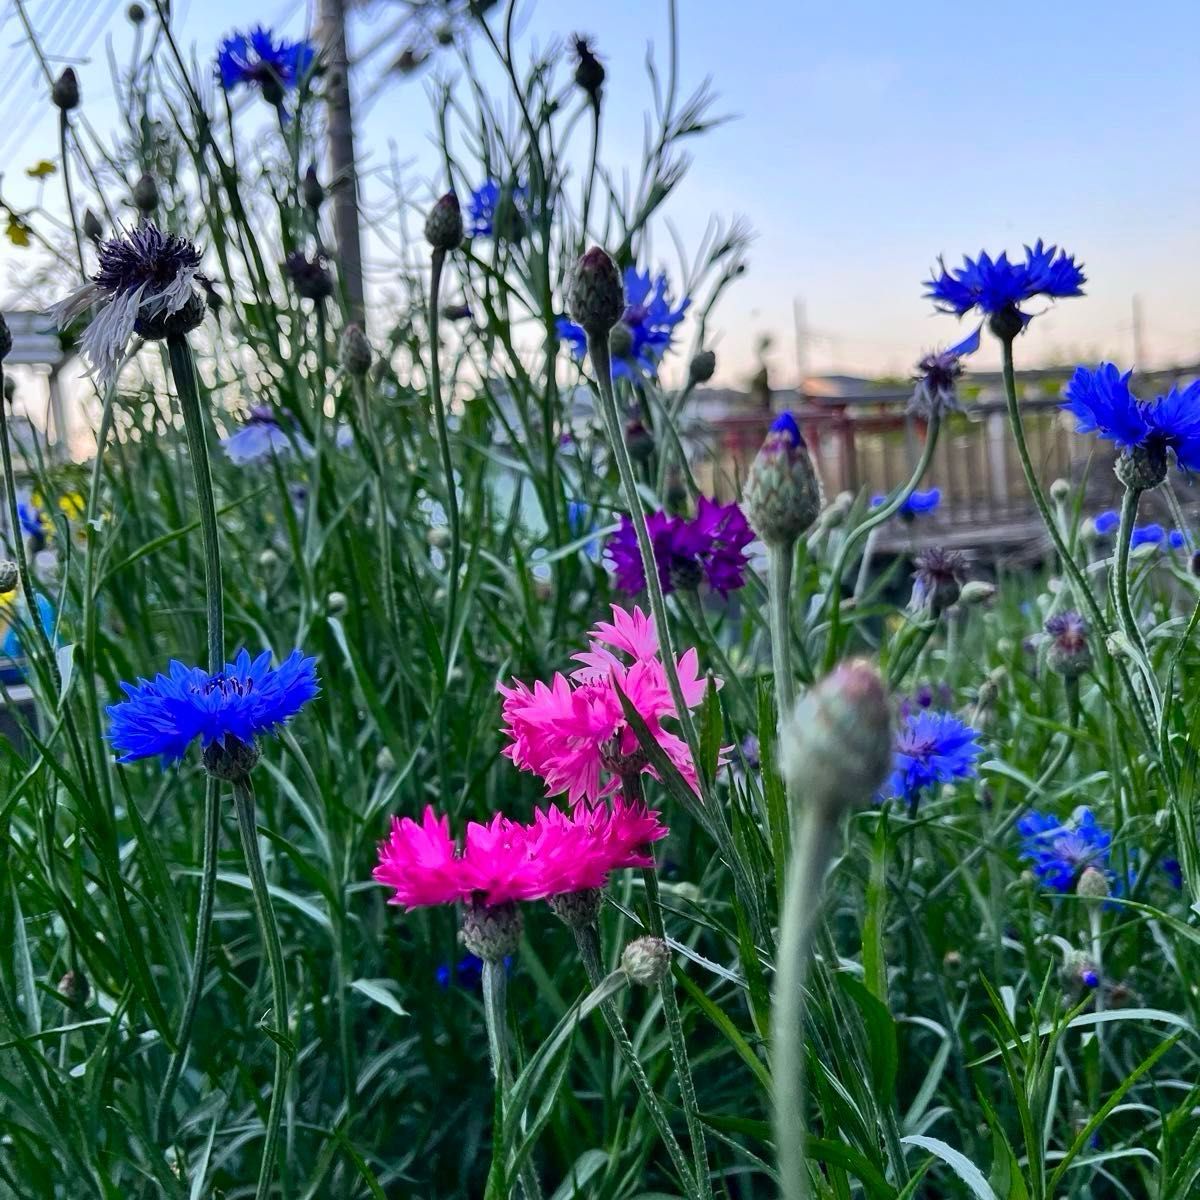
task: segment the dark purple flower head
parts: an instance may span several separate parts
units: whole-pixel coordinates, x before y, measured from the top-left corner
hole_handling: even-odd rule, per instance
[[[1002,336],[1013,336],[1027,325],[1032,316],[1022,312],[1019,305],[1035,297],[1060,298],[1081,295],[1086,276],[1073,257],[1039,240],[1034,247],[1025,246],[1025,262],[1010,262],[1005,252],[994,260],[985,252],[976,261],[964,256],[962,267],[950,271],[939,258],[939,272],[925,282],[926,294],[940,310],[963,316],[975,308],[992,318],[992,329]]]
[[[936,616],[957,602],[966,573],[967,559],[962,552],[943,549],[939,547],[927,547],[916,554],[911,603],[913,611],[924,610]]]
[[[926,354],[917,364],[916,385],[909,406],[910,411],[927,419],[946,412],[960,410],[957,394],[957,382],[964,370],[962,359],[979,349],[981,338],[981,327],[977,327],[969,336],[951,348]]]
[[[743,586],[748,559],[743,550],[754,537],[737,503],[722,505],[701,496],[696,516],[690,520],[661,511],[647,516],[647,528],[653,547],[661,585],[665,592],[696,587],[707,578],[710,587],[724,595]],[[615,567],[617,587],[630,594],[637,594],[645,588],[645,576],[633,524],[628,516],[623,516],[620,529],[609,538],[606,552]]]
[[[290,252],[284,262],[284,269],[299,296],[317,302],[326,299],[333,294],[333,280],[323,255],[317,253],[310,258],[300,251]]]

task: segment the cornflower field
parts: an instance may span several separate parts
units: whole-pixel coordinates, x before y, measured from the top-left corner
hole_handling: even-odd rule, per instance
[[[37,207],[3,206],[10,255],[41,252],[21,330],[0,321],[3,542],[0,570],[0,1197],[123,1200],[443,1200],[1180,1200],[1200,1194],[1200,844],[1196,820],[1200,583],[1192,473],[1200,469],[1200,382],[1133,375],[1130,362],[1081,361],[1054,379],[1048,420],[1086,447],[1085,470],[1047,480],[1032,434],[1022,335],[1052,307],[1089,305],[1087,252],[1064,229],[1005,249],[933,246],[913,269],[911,305],[931,314],[936,347],[913,345],[905,423],[916,439],[901,481],[834,489],[808,407],[759,409],[749,454],[716,467],[690,416],[716,368],[711,318],[758,251],[744,222],[717,213],[700,243],[684,246],[663,214],[720,116],[714,88],[681,84],[672,4],[668,40],[647,58],[643,160],[605,161],[606,48],[569,27],[543,46],[521,36],[514,4],[449,4],[429,46],[428,124],[396,137],[437,141],[438,175],[394,192],[391,225],[370,230],[391,282],[364,290],[353,172],[322,165],[347,109],[345,41],[282,37],[252,12],[214,48],[184,44],[158,0],[131,8],[136,50],[111,78],[126,126],[110,138],[88,123],[89,98],[26,29],[61,136]],[[984,345],[1001,354],[994,427],[1033,525],[1019,559],[917,537],[949,503],[936,465],[957,452],[977,396],[970,364]],[[80,397],[85,450],[63,455],[60,428],[23,417],[22,338],[54,345]],[[477,83],[485,59],[505,86]]]

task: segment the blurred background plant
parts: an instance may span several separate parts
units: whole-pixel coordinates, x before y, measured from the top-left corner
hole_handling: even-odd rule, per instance
[[[267,1020],[268,970],[231,811],[222,809],[212,938],[191,1043],[161,1137],[155,1111],[188,988],[205,834],[201,767],[114,766],[103,708],[172,659],[203,662],[207,600],[193,465],[162,344],[134,340],[116,385],[85,396],[96,452],[76,465],[35,437],[17,443],[18,533],[35,581],[37,617],[15,587],[3,595],[9,629],[0,751],[0,830],[7,868],[0,892],[0,1189],[14,1196],[254,1195],[276,1044],[293,1057],[274,1194],[287,1197],[478,1196],[530,1170],[553,1198],[690,1194],[599,1015],[576,1008],[592,988],[557,917],[534,905],[507,971],[521,1104],[494,1127],[479,961],[459,946],[451,912],[393,910],[370,874],[389,816],[435,807],[452,821],[530,815],[543,790],[504,757],[498,684],[564,673],[612,602],[633,605],[601,554],[631,508],[615,458],[626,456],[652,519],[671,639],[725,686],[709,689],[695,716],[702,807],[662,765],[646,792],[672,829],[658,854],[673,973],[712,1174],[689,1185],[701,1196],[775,1197],[770,999],[789,842],[770,627],[786,630],[785,672],[800,691],[850,653],[874,654],[894,695],[903,775],[834,839],[806,988],[807,1188],[825,1197],[1185,1197],[1198,1178],[1196,927],[1176,881],[1178,854],[1157,761],[1133,730],[1113,653],[1082,666],[1071,623],[1044,624],[1070,602],[1056,563],[969,583],[957,559],[923,559],[912,605],[901,555],[858,574],[868,530],[934,480],[917,476],[868,515],[867,496],[829,498],[789,559],[790,601],[772,611],[762,559],[729,512],[703,504],[680,419],[711,372],[710,316],[745,268],[751,233],[739,218],[716,219],[695,246],[674,238],[665,214],[718,111],[707,83],[689,92],[679,75],[675,5],[661,59],[648,58],[645,155],[636,166],[604,162],[605,49],[570,31],[544,47],[521,41],[515,5],[429,3],[395,12],[396,71],[430,65],[431,124],[443,163],[417,186],[393,163],[387,204],[361,212],[367,245],[386,248],[387,294],[373,295],[355,240],[354,147],[338,146],[340,6],[322,3],[323,49],[235,44],[233,73],[178,44],[164,4],[141,7],[133,56],[113,74],[126,129],[109,144],[43,57],[60,115],[61,152],[41,182],[65,186],[70,224],[45,205],[6,211],[9,241],[43,246],[49,263],[30,291],[48,306],[96,270],[95,243],[145,218],[200,245],[208,314],[191,339],[214,436],[210,449],[224,560],[225,645],[315,655],[323,693],[265,754],[258,772],[259,836],[287,972],[290,1013]],[[1147,536],[1130,569],[1149,669],[1164,681],[1160,734],[1179,753],[1178,788],[1192,794],[1196,584],[1181,546]],[[623,452],[615,457],[566,295],[574,262],[593,241],[611,251],[629,302],[609,339]],[[635,1053],[680,1139],[696,1155],[692,1109],[665,1032],[661,993],[628,989],[616,998]],[[1083,521],[1083,493],[1070,485],[1054,499],[1072,553],[1111,616],[1112,549]],[[601,915],[605,971],[642,930],[646,876],[616,877]],[[466,231],[432,253],[419,232],[438,195],[455,193]],[[481,58],[502,67],[504,93],[477,86]],[[1102,874],[1107,901],[1080,885],[1085,866]]]

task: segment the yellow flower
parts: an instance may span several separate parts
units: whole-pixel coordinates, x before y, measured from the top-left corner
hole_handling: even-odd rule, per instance
[[[19,247],[28,247],[31,243],[29,226],[17,215],[9,212],[6,230],[6,235],[12,244]]]
[[[80,519],[84,513],[86,507],[84,499],[80,493],[73,492],[59,497],[58,506],[68,520],[74,521]]]
[[[43,179],[56,173],[58,169],[53,162],[43,159],[38,162],[32,167],[26,169],[26,173],[30,178]]]

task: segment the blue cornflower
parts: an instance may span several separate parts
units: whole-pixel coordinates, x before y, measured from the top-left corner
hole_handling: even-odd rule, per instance
[[[905,519],[910,520],[917,516],[929,513],[935,510],[940,504],[942,497],[941,490],[935,487],[926,491],[914,491],[904,502],[897,511],[898,515]],[[885,494],[877,494],[872,497],[871,504],[872,508],[880,507],[887,502],[888,498]]]
[[[1018,857],[1030,863],[1035,878],[1059,893],[1072,892],[1084,870],[1090,867],[1102,871],[1111,878],[1109,859],[1111,847],[1111,834],[1098,824],[1090,808],[1078,808],[1067,824],[1052,814],[1033,811],[1016,824],[1022,839]]]
[[[1182,890],[1183,884],[1183,880],[1181,864],[1177,859],[1171,858],[1162,859],[1161,867],[1172,885],[1177,890]]]
[[[1001,330],[993,323],[993,330],[1002,336],[1011,336],[1025,327],[1032,318],[1020,309],[1020,304],[1037,296],[1060,298],[1081,295],[1086,276],[1073,258],[1054,246],[1046,247],[1040,239],[1033,248],[1025,246],[1025,262],[1010,262],[1005,251],[995,261],[983,251],[976,261],[964,256],[962,267],[950,271],[939,257],[939,273],[925,282],[926,294],[940,310],[963,316],[975,308],[992,318],[1002,317]],[[1016,322],[1002,320],[1017,317]]]
[[[1135,547],[1143,545],[1160,545],[1166,535],[1164,527],[1156,522],[1142,526],[1135,527],[1130,538],[1130,546]]]
[[[252,745],[257,735],[270,733],[293,716],[319,692],[314,660],[295,650],[277,667],[271,667],[271,652],[265,651],[252,661],[244,649],[216,675],[172,660],[167,675],[160,674],[152,681],[140,678],[136,685],[120,683],[128,698],[106,709],[111,721],[109,739],[120,754],[117,761],[123,763],[158,755],[168,764],[181,759],[192,742],[199,738],[205,751],[214,745],[228,751]]]
[[[1120,518],[1116,510],[1107,510],[1094,517],[1093,524],[1096,532],[1102,536],[1106,536],[1118,529]]]
[[[893,772],[883,795],[905,800],[914,809],[924,790],[938,784],[975,776],[977,760],[982,752],[977,739],[980,733],[950,713],[921,709],[903,719],[897,731],[893,746]]]
[[[653,375],[663,355],[670,346],[676,326],[682,321],[691,301],[685,297],[676,308],[669,299],[667,279],[664,273],[652,278],[648,272],[639,272],[632,265],[624,270],[625,309],[622,319],[610,333],[610,347],[613,377],[633,378],[642,373]],[[586,336],[582,328],[563,316],[555,322],[559,338],[569,344],[573,355],[581,359],[586,351]]]
[[[268,406],[253,406],[245,424],[236,432],[222,439],[221,444],[230,460],[238,466],[257,464],[277,457],[286,457],[294,451],[300,458],[310,459],[314,452],[312,445],[297,429],[287,430],[281,426],[275,412]],[[337,437],[339,448],[342,448],[342,429],[349,427],[339,426]]]
[[[567,507],[567,519],[568,529],[573,538],[577,538],[593,531],[596,525],[590,505],[578,500],[569,500]],[[600,551],[598,539],[590,538],[584,546],[585,554],[594,561],[599,561]]]
[[[234,33],[225,38],[218,49],[217,62],[221,84],[224,89],[231,90],[239,85],[258,86],[271,103],[280,103],[283,92],[295,87],[311,68],[315,59],[315,49],[306,41],[276,40],[272,33],[260,26],[247,33]]]
[[[467,991],[480,991],[482,984],[483,960],[472,954],[466,954],[453,964],[443,963],[438,966],[435,972],[435,981],[440,988],[446,990],[453,984]],[[511,954],[502,960],[506,973],[510,970],[512,959]]]
[[[51,529],[51,524],[44,512],[31,501],[19,501],[17,506],[20,525],[28,537],[44,539]]]
[[[1112,442],[1128,455],[1136,451],[1148,457],[1165,473],[1167,449],[1173,450],[1180,470],[1200,470],[1200,380],[1181,390],[1177,387],[1150,402],[1139,399],[1128,386],[1132,371],[1121,374],[1113,363],[1103,363],[1094,370],[1079,366],[1064,390],[1066,401],[1062,407],[1076,416],[1078,433],[1093,433]],[[1154,486],[1145,481],[1137,486]]]
[[[1184,549],[1187,543],[1186,536],[1182,530],[1178,529],[1172,529],[1168,534],[1167,540],[1170,548],[1175,550]]]
[[[522,185],[513,186],[508,192],[498,181],[489,179],[472,191],[468,203],[469,233],[471,237],[495,237],[498,222],[500,235],[504,237],[518,236],[523,229],[528,195],[527,188]]]

